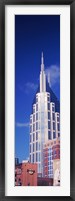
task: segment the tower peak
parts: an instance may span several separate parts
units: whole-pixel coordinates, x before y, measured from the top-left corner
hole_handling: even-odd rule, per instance
[[[44,58],[43,53],[42,51],[41,58],[41,71],[44,71]]]

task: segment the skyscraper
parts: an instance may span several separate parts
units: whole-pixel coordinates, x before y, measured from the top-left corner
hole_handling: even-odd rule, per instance
[[[59,117],[60,110],[60,106],[59,102],[57,98],[53,92],[50,86],[50,81],[49,76],[47,81],[45,70],[44,67],[44,59],[43,54],[42,52],[41,60],[41,64],[40,79],[40,83],[38,87],[38,89],[34,98],[34,100],[32,106],[32,113],[30,116],[30,162],[33,163],[37,163],[38,165],[38,172],[40,176],[40,173],[43,177],[43,150],[44,142],[45,144],[48,140],[52,140],[56,138],[60,137],[60,115]],[[49,80],[49,84],[48,82]]]

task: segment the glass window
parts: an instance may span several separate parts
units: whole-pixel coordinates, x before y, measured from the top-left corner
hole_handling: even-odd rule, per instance
[[[33,131],[35,131],[35,124],[33,124]]]
[[[38,154],[39,158],[38,159],[40,163],[40,153],[38,153],[39,155]]]
[[[38,162],[38,153],[36,153],[36,162]]]
[[[57,127],[58,131],[60,131],[60,124],[58,122]]]
[[[55,122],[53,122],[53,130],[55,130]]]
[[[34,142],[33,144],[33,153],[34,151]]]
[[[51,131],[48,131],[48,139],[51,139]]]
[[[38,132],[36,132],[36,140],[38,140]]]
[[[34,153],[33,155],[33,164],[34,162]]]
[[[58,132],[58,137],[60,137],[60,132]]]
[[[50,129],[50,121],[48,121],[48,129]]]
[[[52,119],[55,120],[55,113],[52,113]]]
[[[50,110],[50,103],[48,103],[48,110]]]
[[[53,139],[56,138],[56,134],[57,133],[53,132]]]
[[[36,150],[38,150],[38,142],[36,142]]]
[[[50,120],[50,112],[48,112],[48,120]]]
[[[35,113],[33,116],[33,122],[35,122]]]
[[[30,119],[30,123],[32,123],[32,119]]]
[[[33,132],[33,141],[35,141],[35,134]]]
[[[36,130],[38,130],[38,122],[36,122]]]
[[[50,101],[50,97],[47,97],[47,101]]]
[[[52,111],[55,111],[55,107],[53,105],[52,107]]]
[[[35,108],[33,108],[33,113],[35,113]]]
[[[59,117],[57,117],[57,121],[59,122]]]
[[[36,104],[36,111],[38,111],[38,104]]]
[[[31,154],[30,156],[30,163],[31,161]]]
[[[38,113],[36,113],[36,122],[38,119]]]

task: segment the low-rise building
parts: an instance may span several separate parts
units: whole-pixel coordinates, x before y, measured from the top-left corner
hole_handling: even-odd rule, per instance
[[[15,171],[15,185],[18,186],[37,186],[37,164],[35,164],[27,162],[22,162],[24,163],[21,163],[17,165],[16,164]]]

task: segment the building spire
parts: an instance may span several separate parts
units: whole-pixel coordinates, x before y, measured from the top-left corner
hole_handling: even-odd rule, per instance
[[[43,53],[42,51],[41,62],[41,71],[44,71],[44,60]]]
[[[46,90],[46,75],[44,69],[44,60],[43,53],[42,51],[41,60],[41,66],[40,79],[40,92],[45,92]]]
[[[42,51],[41,62],[43,64],[44,64],[44,60],[43,53]]]

